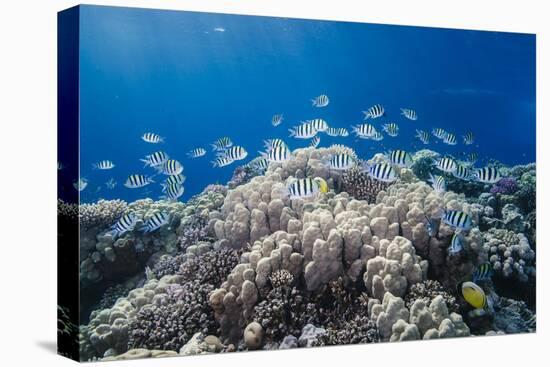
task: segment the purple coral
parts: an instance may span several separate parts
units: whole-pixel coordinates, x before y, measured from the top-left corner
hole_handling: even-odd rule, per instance
[[[506,195],[515,193],[519,188],[517,182],[514,178],[510,177],[505,177],[500,180],[493,185],[493,186],[490,190],[491,193],[496,194],[506,194]]]

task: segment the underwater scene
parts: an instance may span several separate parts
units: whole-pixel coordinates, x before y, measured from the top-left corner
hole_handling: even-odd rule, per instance
[[[81,361],[204,354],[536,332],[536,204],[535,35],[127,8],[80,6],[79,31],[79,179],[59,188],[58,216],[79,222],[79,326],[68,321],[67,309],[60,307],[60,333],[77,332]],[[70,169],[71,162],[58,161],[58,176]],[[63,198],[78,193],[78,205]]]

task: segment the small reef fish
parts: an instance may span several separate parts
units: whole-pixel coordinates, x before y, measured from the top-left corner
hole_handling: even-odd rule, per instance
[[[367,169],[369,176],[376,180],[389,183],[394,181],[398,178],[397,173],[394,168],[390,164],[386,163],[375,163],[377,164],[370,165],[366,164],[365,167]]]
[[[457,140],[455,135],[451,133],[447,133],[443,139],[443,143],[447,144],[448,145],[455,145],[457,144]]]
[[[149,177],[144,175],[138,174],[134,174],[129,176],[124,184],[125,187],[130,188],[140,188],[155,182]]]
[[[349,131],[345,128],[338,128],[337,132],[338,136],[345,137],[349,136]]]
[[[476,309],[485,309],[487,306],[487,297],[485,293],[481,287],[476,284],[472,282],[468,281],[461,284],[461,292],[462,296],[466,302]]]
[[[478,169],[474,170],[472,174],[472,179],[482,183],[487,183],[492,184],[498,182],[502,178],[499,170],[495,167],[485,167]]]
[[[276,115],[272,116],[271,122],[274,127],[278,126],[283,122],[284,118],[283,119],[283,114],[274,114]]]
[[[177,174],[179,175],[172,175],[167,178],[164,183],[161,183],[162,191],[165,192],[168,186],[177,185],[181,185],[185,182],[186,178],[187,177],[182,174]]]
[[[80,178],[80,179],[74,182],[73,181],[73,186],[76,190],[80,192],[84,190],[87,186],[88,184],[88,180],[84,178]]]
[[[162,143],[164,142],[164,138],[154,133],[148,132],[149,133],[144,133],[141,138],[146,142],[149,143],[153,144]]]
[[[416,130],[416,133],[415,137],[419,139],[422,143],[426,145],[429,144],[430,140],[430,137],[428,132],[421,130]]]
[[[169,156],[164,152],[162,151],[158,151],[148,155],[143,159],[140,160],[145,163],[145,166],[156,167],[165,163],[169,158]]]
[[[328,123],[324,120],[319,118],[315,119],[305,121],[310,124],[319,132],[325,132],[329,127]]]
[[[460,231],[455,231],[451,240],[451,243],[448,249],[448,253],[451,255],[455,255],[459,253],[463,250],[463,243],[464,239],[463,236]]]
[[[218,154],[219,157],[228,157],[232,159],[234,161],[241,160],[245,159],[248,155],[248,152],[241,146],[233,146],[223,152]]]
[[[307,198],[315,196],[320,193],[324,193],[328,192],[328,185],[325,180],[319,177],[313,178],[315,179],[310,178],[298,179],[291,183],[287,187],[288,193],[291,200],[301,198]]]
[[[139,219],[133,212],[131,212],[124,215],[113,225],[108,233],[115,238],[116,238],[129,231],[133,231]]]
[[[177,175],[182,173],[184,169],[183,165],[178,161],[173,159],[170,159],[166,161],[161,165],[156,167],[158,173],[161,173],[167,175]]]
[[[446,184],[445,177],[440,175],[434,176],[431,173],[429,181],[431,184],[435,192],[441,193],[446,191]]]
[[[372,137],[371,139],[375,141],[379,141],[383,140],[384,137],[383,136],[379,131],[376,131]]]
[[[434,128],[432,131],[432,135],[439,139],[443,139],[446,137],[447,133],[448,132],[441,128]]]
[[[226,156],[220,156],[215,159],[215,160],[211,162],[213,166],[219,168],[227,166],[233,163],[235,161],[231,158]]]
[[[442,221],[446,224],[452,227],[467,231],[471,229],[472,225],[473,225],[471,216],[461,211],[455,210],[446,210],[443,216]]]
[[[311,100],[312,102],[312,106],[317,107],[326,107],[329,103],[329,98],[327,95],[323,94]]]
[[[483,281],[489,279],[493,276],[494,272],[491,264],[487,262],[487,263],[480,264],[473,274],[473,282],[476,283],[479,281]]]
[[[457,167],[457,163],[453,158],[447,157],[441,157],[443,158],[439,158],[436,162],[436,167],[442,171],[444,172],[451,173],[455,171]]]
[[[225,32],[225,28],[219,27],[217,27],[213,29],[213,31],[218,32],[223,32],[221,33]]]
[[[394,137],[398,136],[399,130],[399,128],[397,124],[393,123],[390,123],[382,125],[383,132],[384,130],[389,136]]]
[[[401,114],[406,118],[413,121],[416,121],[418,118],[416,111],[408,108],[401,108]]]
[[[457,178],[464,180],[469,180],[471,176],[471,169],[463,165],[457,165],[457,166],[456,170],[452,172],[452,175]]]
[[[171,185],[167,185],[164,191],[165,195],[162,196],[162,198],[167,199],[174,201],[176,200],[183,195],[184,191],[183,185],[179,184],[169,184]]]
[[[105,182],[106,187],[109,189],[114,189],[116,187],[117,183],[112,177],[110,180],[109,178],[109,180]]]
[[[358,138],[365,139],[371,139],[377,132],[377,131],[373,125],[369,124],[361,124],[356,126],[352,126],[352,130],[356,135]]]
[[[285,142],[281,139],[277,138],[273,139],[269,139],[264,141],[264,145],[267,150],[272,149],[279,146],[287,146]]]
[[[437,219],[432,219],[428,218],[425,214],[426,223],[426,227],[429,237],[436,237],[438,232],[439,226],[439,220]]]
[[[157,230],[163,226],[169,223],[170,219],[170,217],[168,213],[164,212],[157,212],[150,217],[140,229],[142,231],[146,233],[149,233]]]
[[[265,170],[269,167],[269,161],[268,159],[263,157],[259,157],[248,163],[248,166],[252,168],[252,169]]]
[[[93,164],[92,165],[94,169],[105,170],[109,170],[114,168],[115,166],[113,162],[109,160],[103,160]]]
[[[339,129],[337,128],[330,127],[324,132],[329,136],[334,137],[339,136]]]
[[[472,145],[474,142],[474,134],[472,132],[465,133],[467,134],[463,136],[463,141],[465,145]]]
[[[371,107],[366,110],[367,111],[362,111],[364,115],[364,120],[369,119],[373,119],[381,117],[385,115],[385,111],[384,107],[380,104],[376,104]]]
[[[271,162],[282,163],[287,161],[291,159],[292,155],[292,153],[288,147],[284,146],[280,146],[269,150],[268,151],[267,153],[261,153]]]
[[[393,164],[397,165],[399,167],[409,167],[413,164],[413,159],[411,155],[407,152],[403,150],[394,150],[390,152],[387,156],[390,162]]]
[[[292,128],[292,129],[287,130],[290,132],[290,137],[292,137],[300,139],[309,139],[313,137],[317,134],[317,129],[310,123],[303,123],[303,124]]]
[[[206,155],[206,151],[204,148],[200,147],[199,148],[195,148],[188,152],[187,155],[188,157],[193,158],[198,158],[203,156]]]
[[[350,155],[346,153],[341,153],[337,154],[333,154],[328,163],[328,166],[333,170],[342,171],[347,170],[355,166],[356,164],[356,160]]]
[[[318,136],[316,136],[312,138],[310,142],[309,146],[315,148],[320,144],[320,137]]]
[[[221,137],[211,144],[213,150],[216,151],[221,151],[225,150],[233,145],[233,144],[232,140],[228,137]]]
[[[476,152],[472,152],[467,155],[467,160],[470,164],[474,164],[477,160],[478,158],[478,154]]]

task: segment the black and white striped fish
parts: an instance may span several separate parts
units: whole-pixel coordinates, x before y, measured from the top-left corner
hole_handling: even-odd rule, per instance
[[[221,151],[225,150],[233,145],[233,144],[232,140],[228,137],[221,137],[211,144],[213,150],[217,151]]]
[[[161,183],[162,191],[166,191],[167,187],[173,185],[181,185],[185,182],[186,178],[187,177],[182,174],[177,174],[179,175],[174,175],[168,176],[164,183]]]
[[[267,169],[269,166],[269,161],[267,158],[263,157],[258,157],[248,163],[248,166],[253,169],[262,170],[262,171]]]
[[[328,123],[324,120],[320,118],[315,118],[317,119],[307,120],[306,123],[312,124],[315,129],[320,132],[325,132],[329,127]]]
[[[225,151],[221,153],[218,154],[219,157],[228,157],[235,161],[244,159],[247,157],[248,153],[242,146],[232,146]]]
[[[368,168],[368,172],[369,176],[376,180],[384,182],[393,182],[398,178],[397,173],[394,169],[391,164],[386,163],[378,163],[371,165],[366,164],[366,168]]]
[[[164,142],[164,138],[154,133],[148,132],[149,133],[144,133],[142,136],[142,140],[146,141],[144,142],[155,144]]]
[[[434,128],[432,131],[432,135],[439,139],[443,139],[446,137],[447,133],[448,132],[441,128]]]
[[[309,139],[316,135],[317,133],[317,129],[310,123],[304,123],[300,125],[293,127],[294,128],[288,130],[290,133],[290,137],[292,137],[300,139]]]
[[[465,145],[470,145],[474,143],[474,134],[472,132],[465,133],[467,134],[463,136],[463,140]]]
[[[330,127],[324,132],[329,136],[334,137],[339,136],[339,129],[337,128]]]
[[[456,136],[452,133],[447,133],[443,139],[443,143],[444,143],[448,145],[456,145],[457,143],[457,141]]]
[[[440,192],[438,193],[445,192],[446,190],[446,186],[445,177],[444,177],[440,175],[433,176],[431,173],[429,181],[431,184],[435,192]]]
[[[310,142],[309,146],[315,148],[320,144],[320,137],[318,136],[316,136],[312,138]]]
[[[140,188],[154,182],[150,177],[144,175],[138,174],[134,174],[129,176],[124,184],[125,187],[130,188]]]
[[[227,166],[233,163],[235,161],[231,158],[226,156],[218,156],[215,160],[211,162],[213,166],[218,168]]]
[[[355,166],[356,162],[356,160],[350,155],[346,153],[338,153],[340,154],[336,154],[332,155],[332,156],[328,162],[328,165],[331,169],[336,170],[347,170]]]
[[[394,150],[388,153],[387,157],[391,163],[398,166],[399,167],[409,167],[412,165],[413,161],[412,156],[407,152],[403,150]]]
[[[482,281],[490,279],[493,275],[494,273],[492,265],[490,263],[486,262],[478,266],[474,273],[473,274],[473,282],[476,283],[479,281]]]
[[[286,146],[279,146],[269,150],[265,153],[261,153],[271,162],[280,163],[286,162],[292,158],[292,153],[288,147]]]
[[[264,145],[267,150],[280,146],[286,146],[286,144],[283,140],[278,138],[273,138],[275,139],[269,139],[264,141]]]
[[[467,155],[467,160],[470,164],[474,164],[478,159],[478,154],[476,152],[472,152]]]
[[[168,154],[162,151],[158,151],[148,155],[143,159],[140,160],[145,163],[145,166],[156,167],[166,162],[169,158]]]
[[[376,141],[380,141],[384,139],[384,136],[378,131],[377,130],[371,138],[372,140]]]
[[[367,139],[371,139],[377,132],[377,131],[373,125],[369,124],[361,124],[356,126],[352,126],[352,131],[355,133],[358,138]]]
[[[499,171],[496,167],[483,167],[485,168],[480,168],[473,171],[472,175],[472,179],[479,182],[492,184],[498,182],[502,177]]]
[[[317,107],[326,107],[329,103],[329,98],[327,95],[323,94],[311,100],[312,102],[312,106]]]
[[[445,210],[442,220],[444,223],[452,227],[467,231],[471,229],[473,224],[471,216],[467,214],[462,211],[454,210]]]
[[[463,235],[460,231],[455,231],[455,232],[451,240],[451,243],[448,249],[448,253],[451,255],[455,255],[461,252],[463,249],[464,236]]]
[[[347,129],[345,128],[338,128],[337,130],[338,136],[345,137],[349,136],[349,133]]]
[[[318,195],[321,191],[321,186],[316,180],[320,178],[315,179],[309,178],[304,178],[296,180],[288,185],[287,188],[288,193],[291,200],[301,198],[305,198],[312,197]]]
[[[115,238],[129,231],[133,231],[139,219],[132,211],[122,216],[111,228],[109,232]]]
[[[195,148],[188,152],[187,155],[188,157],[193,158],[198,158],[203,156],[206,154],[206,150],[204,148],[200,147],[199,148]]]
[[[283,122],[283,114],[276,114],[272,117],[271,122],[274,127],[275,127],[279,125]]]
[[[160,173],[167,175],[177,175],[182,173],[184,168],[182,164],[178,161],[173,159],[168,159],[168,160],[163,163],[163,164],[156,167],[156,168],[159,174]]]
[[[94,169],[105,170],[109,170],[114,168],[115,166],[113,162],[109,160],[102,160],[98,162],[93,164],[92,165]]]
[[[436,167],[441,170],[448,173],[451,173],[455,171],[457,167],[457,163],[453,158],[447,157],[441,157],[443,158],[439,158],[436,162]]]
[[[408,119],[414,121],[416,121],[418,118],[416,111],[413,110],[408,108],[401,108],[401,114]]]
[[[170,184],[172,185],[167,185],[164,191],[165,193],[162,197],[162,198],[167,199],[174,201],[176,200],[183,195],[184,191],[183,185],[179,184]]]
[[[381,117],[385,115],[385,111],[384,107],[380,104],[376,104],[371,107],[366,110],[367,111],[362,111],[364,115],[364,119],[373,119]]]
[[[151,216],[140,229],[142,231],[146,233],[149,233],[157,230],[163,226],[169,223],[170,219],[170,217],[168,213],[164,212],[157,212]]]
[[[416,130],[416,133],[415,137],[419,139],[422,143],[426,145],[429,144],[430,140],[430,137],[428,132],[421,130]]]
[[[460,164],[458,164],[455,171],[452,172],[452,175],[457,178],[464,180],[469,180],[471,177],[471,172],[470,168]]]
[[[397,124],[393,123],[390,123],[382,125],[383,131],[385,131],[389,136],[394,137],[398,136],[399,130],[399,128]]]

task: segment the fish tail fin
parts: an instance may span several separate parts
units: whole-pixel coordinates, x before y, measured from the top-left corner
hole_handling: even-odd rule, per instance
[[[150,164],[149,160],[147,159],[140,159],[140,161],[144,163],[144,167],[148,167]]]
[[[98,169],[98,164],[96,163],[92,163],[92,169]]]
[[[362,112],[364,115],[364,120],[366,120],[370,118],[371,117],[369,113],[366,111],[362,111]]]
[[[316,103],[316,99],[312,99],[311,98],[312,106],[316,106],[317,102]]]
[[[296,135],[296,131],[293,129],[289,129],[287,130],[291,133],[290,134],[289,136],[291,137],[295,137]]]

